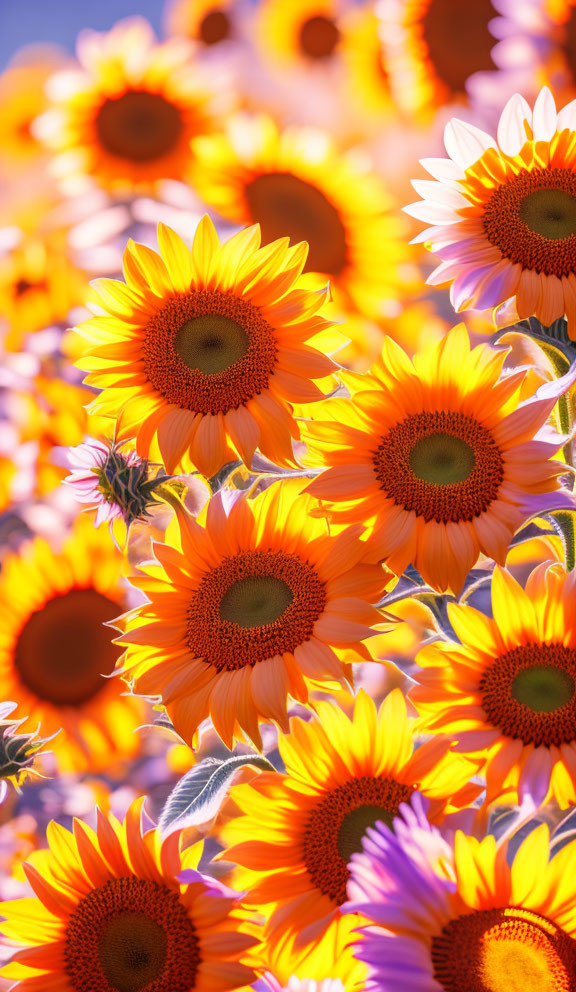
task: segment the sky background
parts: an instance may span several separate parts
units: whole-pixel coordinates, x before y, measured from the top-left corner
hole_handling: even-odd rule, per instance
[[[99,30],[109,29],[113,23],[122,17],[139,13],[146,17],[159,32],[161,23],[164,0],[0,0],[0,67],[4,67],[15,52],[24,45],[35,42],[55,42],[73,52],[76,35],[83,28],[88,27]]]

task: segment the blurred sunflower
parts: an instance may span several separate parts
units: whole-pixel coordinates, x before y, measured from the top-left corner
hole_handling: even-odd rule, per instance
[[[35,119],[47,108],[45,85],[48,78],[64,62],[65,54],[54,47],[42,46],[38,48],[35,46],[21,51],[18,62],[11,63],[0,76],[0,146],[2,150],[2,171],[6,170],[17,179],[17,170],[36,164],[45,157],[45,150],[33,133],[32,126]]]
[[[532,830],[513,857],[506,844],[497,845],[492,835],[480,841],[459,831],[450,845],[435,831],[426,831],[412,820],[407,831],[398,825],[399,837],[383,828],[375,828],[362,853],[354,855],[347,910],[367,915],[354,952],[371,967],[368,987],[383,992],[531,992],[571,992],[576,986],[576,890],[572,868],[576,854],[576,843],[572,840],[550,858],[549,831],[545,823]]]
[[[50,85],[51,107],[38,123],[38,131],[48,147],[59,156],[55,165],[60,175],[89,174],[104,188],[120,192],[153,187],[159,179],[183,179],[188,164],[190,139],[213,127],[209,102],[209,91],[192,60],[190,45],[182,38],[158,43],[150,26],[144,19],[136,17],[120,21],[106,35],[87,30],[80,34],[77,49],[80,69],[53,76]]]
[[[256,42],[262,58],[275,62],[280,61],[296,63],[301,62],[325,64],[337,52],[340,40],[340,16],[347,5],[340,0],[293,0],[288,4],[281,0],[261,0],[256,11],[254,30]]]
[[[155,438],[167,471],[194,466],[203,474],[212,477],[223,465],[239,456],[249,467],[256,448],[278,465],[294,464],[291,439],[300,435],[291,404],[319,401],[325,395],[313,380],[328,378],[337,366],[307,342],[330,324],[321,314],[327,292],[305,292],[298,281],[306,256],[306,244],[289,247],[287,237],[261,249],[258,227],[241,232],[222,245],[207,214],[197,228],[192,250],[169,228],[159,225],[160,256],[147,247],[129,242],[123,259],[127,284],[109,280],[95,281],[102,307],[109,315],[80,324],[79,331],[91,344],[79,366],[92,372],[84,382],[104,390],[90,408],[104,416],[122,416],[117,432],[118,441],[136,436],[137,453],[146,458]]]
[[[2,974],[17,981],[11,988],[27,992],[44,992],[59,989],[69,992],[224,992],[248,985],[255,973],[241,961],[255,941],[247,931],[247,914],[242,911],[234,894],[195,870],[203,847],[198,844],[181,852],[181,831],[162,842],[158,829],[143,830],[142,817],[143,798],[132,803],[122,824],[97,810],[97,831],[76,819],[72,833],[53,820],[46,831],[50,849],[34,854],[24,870],[36,897],[3,902],[3,931],[11,941],[26,946],[17,952]],[[182,871],[190,871],[194,878],[188,885],[177,880]]]
[[[80,516],[61,552],[54,553],[46,541],[37,538],[20,553],[8,554],[4,560],[0,580],[0,674],[4,695],[17,703],[20,711],[30,718],[23,728],[40,724],[43,737],[60,731],[51,744],[61,771],[101,770],[116,762],[135,755],[139,747],[139,738],[134,732],[141,722],[143,708],[139,701],[122,696],[120,682],[104,677],[112,674],[119,652],[112,642],[112,631],[104,625],[126,606],[122,574],[122,557],[108,539],[95,530],[87,517]]]
[[[264,244],[287,235],[294,242],[307,241],[309,252],[304,271],[329,277],[336,304],[350,301],[362,311],[375,316],[381,313],[383,301],[397,297],[414,275],[406,265],[408,253],[402,237],[404,231],[402,220],[390,212],[394,205],[380,179],[352,154],[339,154],[328,135],[316,129],[292,127],[281,132],[270,117],[238,115],[231,120],[225,133],[199,138],[194,142],[195,160],[192,166],[193,183],[203,200],[225,218],[243,225],[260,224]],[[322,284],[317,278],[308,284],[316,287]]]
[[[488,0],[476,0],[468,5],[458,0],[382,0],[376,7],[381,21],[380,34],[384,48],[391,89],[398,106],[414,115],[429,118],[441,107],[450,102],[466,98],[466,84],[470,76],[476,72],[496,69],[490,54],[496,40],[490,31],[490,21],[498,14],[497,5]]]
[[[367,378],[350,377],[352,400],[327,399],[321,408],[324,419],[304,424],[311,461],[329,467],[308,485],[307,491],[324,502],[332,518],[339,523],[361,520],[373,528],[369,539],[372,549],[399,576],[411,562],[434,589],[459,591],[481,552],[503,564],[511,537],[524,520],[544,509],[573,508],[573,495],[558,490],[564,463],[553,460],[565,438],[550,431],[539,436],[559,396],[576,379],[576,365],[568,376],[543,385],[534,395],[520,402],[525,369],[500,378],[505,352],[483,344],[471,349],[467,329],[460,324],[433,346],[410,359],[392,339],[386,337],[380,358]]]
[[[55,232],[44,237],[28,237],[10,251],[0,256],[0,325],[6,328],[2,341],[4,348],[10,351],[20,351],[26,338],[30,334],[66,320],[71,310],[84,302],[89,291],[87,276],[72,261],[66,242],[66,235],[62,232]]]
[[[367,828],[380,820],[391,826],[402,803],[417,789],[431,800],[430,816],[435,817],[472,801],[480,790],[469,783],[475,765],[447,753],[448,747],[436,738],[414,749],[413,722],[407,718],[405,699],[399,689],[389,694],[378,712],[373,701],[362,689],[355,698],[351,719],[335,703],[315,703],[318,718],[310,722],[294,717],[290,723],[290,735],[279,739],[279,748],[287,773],[263,772],[252,782],[231,788],[231,797],[243,813],[221,827],[221,838],[226,847],[217,858],[235,863],[231,880],[245,891],[244,904],[256,907],[266,915],[265,939],[272,943],[292,937],[296,949],[318,950],[320,943],[351,936],[359,918],[341,915],[340,906],[345,902],[351,854],[360,850]]]
[[[168,34],[180,35],[189,38],[203,46],[210,48],[222,42],[232,39],[235,35],[235,15],[238,5],[237,0],[172,0],[168,8],[166,19]]]
[[[244,733],[260,747],[259,721],[274,721],[287,730],[287,696],[306,703],[310,684],[329,691],[351,679],[348,662],[371,657],[361,643],[372,634],[372,625],[383,621],[382,614],[371,605],[381,599],[392,576],[378,565],[366,564],[361,527],[350,528],[334,536],[328,533],[325,522],[308,514],[316,502],[300,494],[302,479],[278,482],[252,500],[238,494],[228,513],[220,493],[210,500],[202,527],[178,507],[178,538],[167,545],[154,545],[158,566],[142,568],[147,577],[131,580],[147,594],[151,603],[135,610],[118,642],[130,645],[122,669],[140,695],[160,695],[177,732],[189,744],[199,724],[210,715],[217,732],[229,748]]]
[[[518,93],[507,102],[498,125],[498,144],[490,135],[463,121],[452,120],[445,131],[445,145],[451,159],[425,159],[422,164],[438,181],[413,181],[414,188],[425,199],[404,209],[414,217],[435,224],[417,237],[443,260],[427,281],[433,285],[451,285],[451,300],[456,310],[492,308],[513,299],[520,318],[535,315],[547,326],[566,313],[571,335],[576,335],[576,106],[569,104],[557,114],[552,93],[543,88],[532,110]]]
[[[342,25],[341,53],[348,77],[348,86],[354,99],[355,104],[361,112],[366,112],[379,120],[381,128],[383,124],[382,114],[390,116],[397,113],[390,91],[390,81],[386,65],[384,48],[379,36],[379,20],[372,6],[353,8]]]
[[[491,801],[508,792],[515,797],[538,793],[539,801],[553,797],[562,808],[576,804],[576,632],[573,621],[576,610],[576,576],[566,572],[560,564],[545,563],[531,572],[524,591],[506,570],[495,568],[492,584],[492,619],[469,606],[450,605],[450,620],[462,644],[443,643],[422,648],[416,659],[422,671],[415,675],[419,684],[411,691],[411,698],[422,717],[425,733],[445,734],[458,741],[458,751],[472,754],[487,780],[487,801]]]
[[[0,455],[0,513],[2,513],[9,507],[11,500],[12,483],[16,474],[16,467],[14,464],[13,459],[8,456]]]

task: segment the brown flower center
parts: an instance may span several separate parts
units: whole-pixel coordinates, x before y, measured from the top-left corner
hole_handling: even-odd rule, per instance
[[[220,9],[213,9],[206,14],[199,25],[198,34],[200,39],[205,45],[209,46],[217,44],[231,36],[231,25],[230,20],[226,12]]]
[[[109,154],[136,162],[153,161],[171,152],[180,138],[182,129],[182,119],[179,109],[159,94],[138,90],[130,90],[117,98],[109,98],[103,103],[98,112],[95,123],[99,141]]]
[[[483,223],[487,237],[510,261],[527,269],[560,278],[576,271],[576,174],[570,169],[545,168],[522,172],[493,191],[485,207]]]
[[[82,899],[67,923],[65,950],[66,974],[75,992],[190,992],[195,987],[198,968],[201,962],[200,945],[195,929],[177,893],[155,882],[131,876],[111,879]]]
[[[325,588],[314,568],[296,555],[281,551],[244,551],[224,560],[204,576],[190,603],[187,614],[187,642],[192,653],[220,671],[233,671],[292,651],[312,637],[314,625],[322,613],[326,602]]]
[[[144,343],[144,368],[150,382],[169,402],[201,414],[225,413],[242,405],[266,389],[276,364],[277,347],[273,329],[262,316],[260,310],[247,300],[218,291],[202,290],[175,296],[167,301],[147,325]]]
[[[414,788],[389,779],[364,776],[355,778],[332,790],[312,809],[306,825],[303,840],[304,862],[315,887],[340,905],[346,900],[346,888],[350,873],[347,866],[352,854],[362,849],[362,841],[368,828],[380,820],[391,826],[400,804],[409,801]]]
[[[576,942],[547,918],[520,908],[510,907],[501,909],[481,910],[451,920],[433,940],[431,954],[434,967],[434,979],[445,992],[576,992]]]
[[[496,68],[491,57],[491,51],[495,41],[488,28],[489,21],[498,15],[490,0],[476,0],[468,5],[459,0],[430,0],[422,21],[422,35],[436,74],[454,95],[465,92],[465,83],[472,74],[481,70],[492,70]]]
[[[299,41],[301,52],[306,56],[312,59],[326,59],[333,54],[340,40],[340,32],[333,19],[323,15],[316,15],[304,21],[300,28]]]
[[[104,676],[113,672],[119,653],[119,648],[113,644],[111,630],[103,625],[118,615],[119,603],[90,588],[72,590],[50,600],[39,610],[31,614],[18,636],[14,653],[14,665],[23,684],[39,698],[58,706],[78,706],[88,701],[106,686]]]
[[[346,230],[338,210],[318,188],[292,174],[279,172],[261,174],[246,185],[245,193],[252,219],[261,225],[263,243],[268,243],[283,237],[289,237],[292,245],[303,241],[309,244],[309,253],[304,270],[339,275],[347,264],[347,241]]]
[[[385,495],[407,511],[412,510],[427,521],[456,522],[471,520],[486,510],[497,495],[503,479],[503,458],[491,433],[475,419],[459,412],[446,411],[424,412],[410,416],[390,429],[382,438],[374,457],[376,476]]]
[[[31,281],[21,277],[14,285],[14,294],[16,297],[20,297],[32,290],[40,290],[45,291],[47,288],[47,284],[45,280]]]
[[[479,687],[482,697],[482,706],[491,724],[497,727],[508,737],[521,740],[525,744],[548,747],[576,740],[576,650],[561,644],[528,643],[513,649],[493,661],[482,677]]]

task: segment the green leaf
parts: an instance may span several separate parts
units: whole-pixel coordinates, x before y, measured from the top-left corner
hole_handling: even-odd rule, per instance
[[[243,767],[250,766],[267,771],[277,771],[269,760],[260,754],[252,753],[233,756],[225,760],[209,757],[200,762],[184,775],[177,784],[166,802],[159,821],[159,829],[164,837],[179,829],[206,824],[215,817],[236,775]]]

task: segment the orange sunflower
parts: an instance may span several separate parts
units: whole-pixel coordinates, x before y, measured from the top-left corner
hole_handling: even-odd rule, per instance
[[[304,291],[298,281],[308,251],[303,243],[291,248],[285,238],[260,249],[259,227],[240,232],[222,246],[207,214],[198,226],[191,251],[171,229],[159,224],[160,256],[144,246],[129,242],[124,257],[126,285],[112,280],[95,281],[106,316],[94,318],[78,328],[92,347],[78,365],[91,372],[85,383],[105,390],[90,408],[106,416],[122,418],[116,435],[119,441],[135,436],[138,454],[147,458],[154,438],[167,471],[194,466],[207,476],[213,476],[225,463],[240,457],[249,467],[256,448],[278,465],[294,464],[291,439],[300,435],[291,404],[318,401],[325,395],[313,380],[330,376],[336,365],[308,342],[329,324],[322,314],[328,290],[317,293]]]
[[[144,19],[136,17],[120,21],[106,35],[87,30],[80,34],[77,49],[80,68],[53,77],[49,89],[53,104],[39,123],[39,132],[49,148],[57,154],[56,171],[62,176],[89,175],[105,188],[119,192],[152,187],[161,179],[182,179],[188,166],[190,138],[210,130],[213,124],[207,83],[201,79],[191,57],[191,48],[183,38],[158,43],[150,26]]]
[[[0,257],[0,327],[4,324],[3,347],[10,351],[20,351],[27,335],[67,320],[71,310],[84,302],[88,291],[88,281],[86,275],[76,267],[71,259],[64,232],[56,232],[43,237],[32,236]]]
[[[235,33],[234,19],[235,11],[235,0],[171,0],[167,15],[167,25],[169,33],[186,37],[206,47],[210,48],[234,37]]]
[[[260,0],[256,14],[255,33],[260,53],[264,58],[272,61],[317,63],[323,65],[337,53],[340,40],[340,20],[345,4],[340,0],[293,0],[288,4],[283,0]]]
[[[47,101],[45,85],[48,78],[65,60],[64,52],[52,46],[33,46],[20,52],[18,61],[11,63],[0,76],[0,145],[2,149],[1,171],[8,170],[13,179],[17,178],[17,172],[32,165],[38,165],[45,157],[45,150],[32,131],[33,121],[46,109]]]
[[[287,696],[306,703],[310,684],[329,690],[345,683],[350,676],[348,662],[371,657],[361,643],[384,618],[372,605],[383,596],[391,576],[378,565],[365,564],[365,546],[360,539],[363,527],[352,527],[334,536],[327,532],[325,521],[308,515],[316,501],[299,494],[301,479],[276,483],[253,500],[238,494],[227,512],[225,495],[214,495],[207,508],[204,527],[190,518],[181,507],[177,507],[180,551],[174,544],[154,545],[158,565],[142,569],[148,577],[132,580],[150,597],[150,604],[137,609],[117,642],[130,645],[123,668],[138,693],[160,696],[179,735],[190,743],[199,724],[210,715],[217,732],[229,747],[243,732],[260,747],[259,721],[274,721],[287,730]]]
[[[368,315],[377,316],[382,313],[383,302],[397,297],[413,277],[413,271],[405,264],[408,257],[402,220],[391,212],[394,203],[379,178],[352,154],[339,154],[328,134],[309,128],[292,127],[280,131],[270,117],[238,115],[231,119],[225,132],[197,139],[194,143],[195,159],[192,165],[193,184],[205,202],[224,217],[239,224],[260,223],[264,243],[286,236],[293,242],[306,241],[310,247],[304,271],[330,279],[335,302],[339,305],[349,303]],[[322,284],[317,277],[308,284],[316,287]]]
[[[448,103],[466,98],[466,83],[474,72],[496,69],[490,53],[497,39],[491,34],[490,23],[498,14],[498,3],[493,4],[491,0],[476,0],[468,5],[457,0],[381,0],[376,7],[381,21],[380,34],[384,48],[390,85],[398,106],[404,111],[428,118],[439,108]]]
[[[459,831],[450,845],[435,831],[427,830],[412,820],[407,829],[399,825],[400,838],[387,831],[374,831],[362,854],[354,855],[347,910],[367,915],[366,924],[360,928],[355,953],[370,965],[369,988],[384,992],[572,992],[576,986],[576,889],[573,870],[576,843],[572,840],[551,856],[548,825],[542,824],[532,831],[512,856],[508,843],[497,844],[491,835],[480,841]]]
[[[386,338],[380,359],[366,379],[351,379],[352,399],[328,399],[321,408],[325,419],[305,423],[312,460],[329,467],[308,485],[308,491],[324,502],[330,515],[339,523],[361,520],[371,525],[370,543],[375,553],[398,575],[411,563],[436,590],[458,592],[480,553],[503,563],[513,533],[525,519],[547,509],[574,508],[573,494],[557,490],[564,465],[554,458],[565,439],[544,427],[559,395],[576,379],[576,365],[568,376],[543,385],[533,396],[519,402],[526,372],[521,370],[501,378],[501,368],[507,352],[483,344],[471,349],[467,329],[459,324],[434,346],[410,359],[392,339]]]
[[[98,811],[96,831],[77,819],[72,833],[53,820],[47,828],[49,850],[38,852],[24,868],[36,897],[7,901],[1,904],[3,933],[12,941],[24,946],[3,969],[4,976],[17,980],[11,988],[29,992],[221,992],[247,986],[255,972],[242,961],[255,941],[246,918],[234,894],[195,870],[203,849],[200,843],[181,852],[181,831],[162,841],[157,829],[144,830],[142,823],[142,798],[131,804],[123,823]],[[189,883],[179,883],[178,878],[184,870],[193,877]]]
[[[458,742],[457,749],[479,761],[482,773],[486,776],[488,802],[508,793],[521,798],[530,793],[540,801],[554,798],[563,809],[576,802],[576,575],[565,571],[561,564],[547,562],[532,570],[524,590],[505,569],[495,568],[492,585],[492,619],[466,605],[450,605],[450,621],[462,643],[442,642],[422,649],[416,659],[422,670],[410,696],[422,717],[425,733],[448,735]]]
[[[399,689],[389,694],[378,711],[373,701],[362,689],[355,699],[351,719],[335,703],[316,703],[317,717],[309,722],[295,717],[290,721],[290,735],[279,739],[279,748],[287,773],[263,772],[252,782],[231,788],[231,797],[243,813],[221,827],[221,836],[226,848],[217,858],[236,863],[231,879],[246,891],[245,904],[256,907],[266,916],[265,937],[273,946],[279,940],[300,954],[350,934],[358,924],[357,916],[341,916],[340,907],[345,901],[351,854],[360,850],[367,828],[380,820],[391,826],[401,803],[408,801],[416,788],[431,800],[430,814],[434,819],[473,800],[480,790],[469,783],[475,765],[447,752],[449,746],[436,739],[414,748],[413,722],[407,718],[405,699]]]
[[[122,557],[107,537],[94,529],[88,517],[79,517],[60,554],[54,553],[46,541],[37,538],[20,553],[8,554],[3,561],[0,582],[0,673],[3,697],[16,701],[19,711],[29,717],[24,729],[40,726],[44,738],[60,731],[51,743],[60,771],[100,770],[137,753],[140,739],[134,732],[142,721],[143,709],[140,702],[123,696],[118,680],[106,678],[113,671],[119,652],[112,642],[112,631],[105,626],[126,604],[122,573]]]
[[[450,159],[427,159],[422,164],[437,181],[413,181],[414,188],[424,199],[405,208],[413,217],[434,224],[417,237],[443,261],[427,279],[431,285],[450,285],[451,302],[456,309],[486,309],[513,302],[520,318],[535,316],[547,326],[566,313],[571,337],[576,337],[576,108],[573,101],[557,113],[552,93],[543,88],[532,110],[520,95],[512,96],[501,113],[496,142],[488,133],[454,118],[445,130],[445,143]]]

